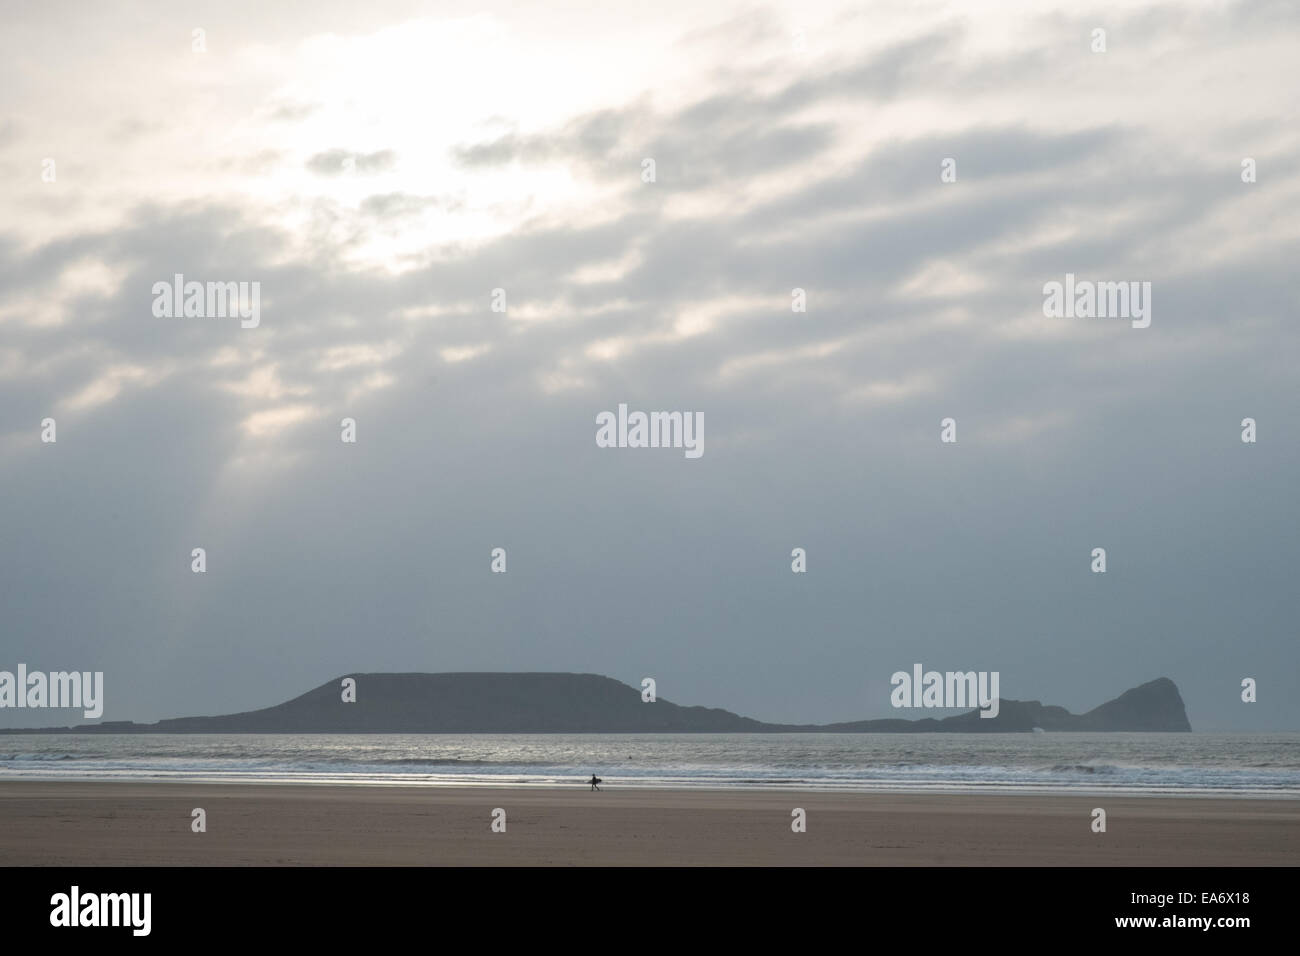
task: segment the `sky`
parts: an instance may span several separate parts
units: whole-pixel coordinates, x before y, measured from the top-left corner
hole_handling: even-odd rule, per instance
[[[1176,681],[1196,731],[1298,730],[1300,418],[1297,253],[1300,234],[1300,8],[1292,3],[571,3],[259,2],[78,4],[55,1],[0,9],[0,669],[103,671],[105,720],[148,720],[267,707],[350,672],[573,671],[655,683],[659,697],[787,723],[937,715],[890,708],[890,675],[912,669],[998,671],[1002,696],[1085,710],[1157,676]],[[597,445],[597,416],[619,408],[702,415],[704,452]],[[1046,283],[1085,280],[1150,283],[1150,320],[1044,314]],[[160,315],[156,288],[185,281],[258,283],[259,317]],[[3,710],[0,727],[76,724],[79,711]]]

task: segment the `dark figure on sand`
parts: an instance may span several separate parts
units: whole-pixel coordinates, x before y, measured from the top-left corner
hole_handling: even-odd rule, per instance
[[[589,782],[593,791],[599,791],[599,786],[597,785],[603,781],[599,778],[593,774],[592,778]]]

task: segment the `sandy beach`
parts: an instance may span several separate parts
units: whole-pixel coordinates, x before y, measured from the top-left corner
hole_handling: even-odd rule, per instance
[[[862,794],[707,791],[388,787],[166,783],[0,781],[0,865],[837,865],[931,866],[935,865],[1188,866],[1295,865],[1300,856],[1300,801],[1208,798]],[[1091,832],[1091,809],[1100,806],[1107,810],[1107,833]],[[807,812],[807,832],[791,832],[791,810],[799,806]],[[207,832],[191,832],[191,812],[198,806],[207,812]],[[492,812],[505,809],[506,832],[491,832]]]

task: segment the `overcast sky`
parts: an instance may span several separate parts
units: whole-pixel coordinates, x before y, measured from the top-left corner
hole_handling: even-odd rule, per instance
[[[1086,710],[1145,680],[1173,678],[1197,730],[1300,729],[1298,613],[1300,126],[1299,7],[1292,2],[888,4],[253,2],[7,5],[0,38],[0,669],[104,671],[106,719],[146,720],[265,707],[353,671],[571,670],[656,682],[661,697],[783,722],[933,715],[892,711],[889,678],[896,669],[999,670],[1002,695]],[[596,415],[619,407],[702,413],[705,451],[596,447]],[[1152,283],[1151,320],[1045,317],[1043,285],[1066,277]],[[260,283],[260,320],[155,316],[153,284],[185,279]],[[79,712],[4,711],[0,727],[76,723]],[[1259,680],[1258,703],[1240,701],[1242,678]],[[495,547],[507,549],[507,573],[489,569]],[[356,443],[341,442],[341,419],[356,419]],[[795,547],[807,549],[807,573],[790,570]],[[195,547],[207,549],[207,572],[190,571]],[[1096,547],[1107,549],[1107,573],[1091,572]],[[1245,417],[1257,420],[1257,442],[1241,442]]]

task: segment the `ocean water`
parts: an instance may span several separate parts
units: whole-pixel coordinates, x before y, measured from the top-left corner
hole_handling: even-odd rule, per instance
[[[1120,793],[1300,797],[1300,734],[1026,734],[406,735],[105,735],[0,735],[0,778],[99,779],[431,785],[580,786],[593,772],[603,779],[603,787],[797,789],[851,791]]]

